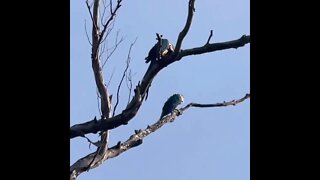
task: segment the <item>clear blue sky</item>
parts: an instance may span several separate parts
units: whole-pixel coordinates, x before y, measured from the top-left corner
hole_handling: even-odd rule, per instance
[[[158,131],[145,138],[143,144],[124,153],[117,157],[107,161],[102,165],[78,176],[79,180],[131,179],[154,180],[172,179],[187,180],[204,179],[227,180],[249,180],[250,173],[250,99],[236,106],[232,106],[221,108],[192,108],[188,110],[173,123],[167,124]],[[167,98],[176,92],[184,95],[185,99],[184,105],[190,102],[211,103],[226,101],[241,97],[250,92],[250,43],[245,47],[186,57],[163,70],[157,75],[152,84],[147,101],[142,105],[137,116],[126,125],[111,131],[110,143],[111,147],[119,141],[125,141],[137,129],[142,129],[156,121],[160,117],[162,107]],[[141,79],[149,66],[143,62],[149,50],[155,43],[155,33],[158,32],[175,44],[179,33],[185,24],[188,0],[124,0],[117,16],[116,22],[112,36],[120,29],[120,35],[126,38],[106,65],[104,69],[104,77],[107,82],[114,70],[114,74],[108,89],[114,96],[123,71],[130,44],[137,36],[138,39],[131,52],[132,67],[134,87]],[[90,36],[91,32],[90,18],[84,0],[71,0],[71,15],[70,77],[71,84],[70,125],[82,123],[91,119],[95,116],[99,117],[96,90],[90,59],[91,49],[85,34],[85,21]],[[211,42],[220,42],[238,39],[244,34],[250,34],[250,19],[249,0],[196,0],[195,5],[196,10],[190,30],[183,42],[182,49],[202,46],[207,41],[211,28],[214,32]],[[70,163],[74,163],[78,159],[94,151],[94,146],[90,150],[86,138],[75,138],[70,141],[71,148]],[[126,106],[128,91],[124,85],[121,91],[117,114]],[[98,135],[92,134],[87,136],[93,140],[98,140]],[[109,46],[113,43],[114,39],[110,39]]]

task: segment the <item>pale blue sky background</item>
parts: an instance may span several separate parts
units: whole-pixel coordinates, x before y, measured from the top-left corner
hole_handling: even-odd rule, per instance
[[[187,180],[203,179],[222,180],[248,180],[250,176],[250,99],[236,106],[220,108],[193,108],[188,110],[173,123],[167,124],[158,131],[145,138],[143,144],[126,152],[115,158],[107,161],[101,166],[79,176],[78,180],[105,180],[109,179],[118,180],[150,180],[176,179]],[[236,49],[232,49],[194,56],[188,56],[164,69],[157,75],[152,84],[147,101],[142,105],[137,116],[126,125],[111,131],[111,147],[119,141],[125,141],[137,129],[141,129],[155,122],[160,116],[162,107],[167,98],[175,93],[182,93],[186,99],[184,105],[190,102],[211,103],[226,101],[241,97],[250,92],[250,43],[244,47]],[[188,0],[124,0],[118,14],[113,35],[120,29],[120,36],[124,36],[125,40],[106,65],[104,69],[104,77],[107,82],[114,69],[114,75],[108,90],[115,96],[118,83],[122,74],[130,44],[138,36],[138,40],[131,51],[134,87],[141,79],[149,66],[143,62],[149,50],[155,43],[155,33],[158,32],[175,44],[179,33],[185,24]],[[70,70],[71,84],[70,124],[82,123],[91,119],[95,116],[99,117],[95,84],[90,59],[91,49],[85,34],[85,20],[90,36],[91,32],[90,18],[84,0],[70,0],[71,24]],[[196,0],[195,5],[196,10],[190,30],[183,42],[182,49],[191,48],[201,46],[206,42],[211,29],[215,32],[210,42],[219,42],[232,40],[240,38],[244,34],[250,34],[250,21],[249,0]],[[70,141],[71,147],[70,164],[74,163],[78,159],[94,151],[94,147],[88,148],[87,140],[83,138],[75,138]],[[125,107],[127,100],[128,89],[123,85],[117,113]],[[88,136],[93,140],[98,140],[98,135],[93,134]],[[113,43],[114,39],[110,39],[109,46]]]

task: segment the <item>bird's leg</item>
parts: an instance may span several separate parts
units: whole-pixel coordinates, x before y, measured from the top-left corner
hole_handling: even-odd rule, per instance
[[[173,115],[173,113],[176,113],[177,116],[180,116],[182,113],[182,111],[178,109],[174,109],[171,113],[170,115]],[[169,121],[172,122],[173,122],[174,119],[173,119],[171,120]]]
[[[179,109],[174,109],[174,111],[176,111],[177,116],[178,116],[182,115],[182,111]]]

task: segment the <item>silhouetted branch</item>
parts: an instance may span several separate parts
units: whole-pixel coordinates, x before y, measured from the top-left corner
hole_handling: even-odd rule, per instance
[[[86,20],[85,23],[85,31],[87,39],[90,45],[92,46],[92,44],[89,37],[86,27]]]
[[[185,56],[193,55],[202,54],[215,51],[229,49],[233,48],[238,49],[236,48],[242,47],[246,44],[250,43],[250,35],[243,35],[242,37],[236,40],[224,42],[219,43],[207,44],[201,47],[198,47],[190,49],[186,49],[180,52],[177,57],[176,59],[178,60]]]
[[[204,104],[194,103],[190,103],[186,106],[180,109],[182,112],[191,107],[198,107],[202,108],[209,107],[221,107],[226,106],[235,105],[242,102],[247,99],[250,98],[250,94],[246,94],[244,97],[237,100],[234,100],[226,102],[225,101],[221,103],[209,104]]]
[[[115,114],[116,109],[119,102],[120,89],[123,81],[125,77],[127,71],[130,65],[131,57],[130,58],[131,50],[137,39],[137,37],[133,43],[131,43],[127,57],[126,66],[121,79],[117,89],[117,94],[116,98],[117,97],[113,112],[113,115],[112,116],[116,115]]]
[[[96,121],[98,122],[90,121],[90,125],[86,124],[86,123],[75,125],[70,128],[71,133],[70,134],[71,139],[75,137],[79,136],[80,132],[85,134],[90,133],[96,133],[99,131],[104,130],[113,129],[121,125],[125,125],[135,116],[141,105],[147,89],[150,85],[155,76],[165,67],[179,59],[183,58],[182,57],[194,54],[200,54],[208,52],[211,52],[219,50],[223,50],[233,48],[237,48],[243,46],[248,43],[250,43],[250,36],[243,35],[240,39],[226,42],[216,43],[205,45],[202,47],[190,49],[185,50],[181,51],[175,59],[171,57],[162,59],[164,61],[154,61],[150,63],[149,67],[142,80],[141,84],[138,84],[135,90],[135,95],[127,107],[119,114],[115,116],[104,121]]]
[[[110,48],[111,50],[110,54],[109,52],[108,54],[109,48],[107,51],[107,56],[104,61],[102,65],[102,67],[103,69],[106,63],[113,54],[118,47],[118,46],[122,41],[123,43],[124,38],[122,36],[121,38],[118,42],[119,31],[117,31],[116,37],[115,44],[114,46]]]
[[[99,28],[98,23],[97,23],[99,19],[99,0],[95,0],[94,3],[92,17],[93,15],[93,24],[96,24],[97,27],[93,27],[92,30],[92,51],[91,55],[92,61],[92,68],[93,68],[96,85],[98,89],[99,93],[101,97],[101,110],[103,118],[109,117],[109,115],[111,112],[111,105],[109,97],[109,94],[104,82],[102,71],[100,63],[99,55],[96,54],[99,53],[100,42],[98,41],[102,38],[100,37],[99,39],[99,31],[98,33]]]
[[[95,32],[99,32],[99,30],[98,26],[97,21],[94,20],[93,14],[92,14],[90,5],[88,4],[88,0],[86,0],[86,3],[90,16],[93,23],[93,27],[95,28]],[[99,6],[99,2],[98,1],[95,1],[95,3],[97,2],[98,4],[98,6],[95,4],[96,8],[100,7]]]
[[[114,74],[115,69],[114,67],[110,76],[110,78],[107,84],[107,88],[109,86]]]
[[[174,111],[170,114],[165,116],[152,125],[143,130],[135,130],[135,134],[131,135],[129,139],[123,143],[119,144],[121,145],[114,146],[108,149],[108,155],[106,159],[105,160],[115,157],[124,152],[128,150],[141,144],[142,144],[142,139],[159,129],[165,124],[171,122],[175,120],[177,116],[179,116],[190,107],[221,107],[225,106],[236,105],[242,102],[246,99],[250,98],[250,94],[246,94],[244,97],[237,100],[234,100],[226,102],[212,104],[208,104],[190,103],[185,107]]]
[[[87,6],[93,23],[92,34],[92,50],[91,54],[92,64],[95,80],[99,93],[101,97],[101,111],[102,115],[101,120],[104,121],[105,119],[110,117],[111,113],[111,99],[109,95],[108,91],[104,82],[100,60],[100,54],[99,52],[101,41],[103,38],[104,33],[108,26],[108,24],[104,25],[102,33],[100,33],[99,26],[99,10],[100,0],[94,0],[93,13],[91,13],[91,8],[88,3],[88,1],[86,1]],[[101,159],[96,157],[103,156],[106,152],[107,147],[108,149],[108,142],[109,132],[109,130],[101,131],[101,138],[100,142],[101,146],[99,146],[93,156],[92,160],[87,165],[86,169],[90,169],[94,164],[92,164],[96,162],[100,162]],[[114,14],[112,14],[110,19],[113,19]],[[83,137],[85,135],[80,132],[80,133]],[[107,23],[108,23],[112,20],[109,19]],[[97,121],[92,121],[95,122]]]
[[[107,38],[108,36],[112,31],[114,27],[116,18],[114,16],[114,21],[112,21],[110,25],[112,26],[110,27],[111,26],[108,27],[106,32],[103,38],[100,43],[102,44]]]
[[[188,31],[190,28],[192,21],[193,14],[195,10],[194,6],[195,0],[189,0],[188,9],[188,14],[186,23],[183,29],[179,34],[177,42],[175,47],[174,54],[176,54],[180,51],[182,43],[182,42],[184,38],[188,32]]]
[[[121,4],[122,0],[117,0],[117,5],[115,9],[113,11],[112,8],[112,4],[110,4],[110,11],[111,11],[110,13],[111,15],[107,21],[103,26],[103,30],[101,32],[100,37],[98,41],[99,45],[100,44],[108,27],[110,23],[114,18],[116,15],[116,13],[121,6]],[[112,0],[109,1],[112,3]]]
[[[190,107],[220,107],[232,105],[235,105],[242,102],[250,97],[250,94],[246,94],[243,98],[237,100],[233,100],[228,102],[209,104],[189,103],[186,107],[175,110],[172,113],[165,116],[161,119],[160,118],[157,122],[143,130],[135,130],[135,134],[131,135],[129,139],[122,143],[120,142],[116,145],[110,148],[108,148],[107,152],[104,156],[100,157],[101,160],[92,166],[91,169],[101,164],[102,162],[115,157],[128,150],[137,146],[141,145],[143,141],[143,139],[152,133],[158,130],[164,125],[170,122],[172,122],[185,111]],[[79,160],[73,165],[71,166],[70,171],[71,176],[76,173],[80,173],[87,170],[86,167],[88,167],[88,163],[92,158],[92,154],[91,154],[86,157]]]
[[[211,30],[210,33],[209,37],[206,44],[209,44],[211,38],[213,34],[213,30]]]

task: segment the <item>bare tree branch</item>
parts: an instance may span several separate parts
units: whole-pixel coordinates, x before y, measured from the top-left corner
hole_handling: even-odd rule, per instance
[[[190,28],[192,21],[193,13],[195,10],[194,6],[195,0],[189,0],[188,9],[188,14],[186,23],[183,29],[179,34],[177,42],[175,47],[174,54],[176,54],[180,51],[182,43],[182,42],[184,38],[188,32]]]
[[[134,135],[130,136],[130,138],[126,141],[125,142],[120,144],[120,146],[118,145],[111,147],[108,151],[108,155],[106,160],[115,157],[124,152],[128,150],[141,144],[142,144],[142,139],[159,129],[165,124],[171,122],[175,120],[177,116],[179,116],[190,107],[220,107],[232,105],[236,105],[242,102],[250,97],[250,94],[246,94],[243,98],[236,100],[234,100],[227,102],[212,104],[208,104],[190,103],[186,106],[183,108],[181,108],[176,111],[174,111],[170,114],[165,116],[154,124],[150,126],[149,126],[144,130],[136,130]]]
[[[115,45],[110,49],[112,49],[110,55],[108,52],[107,56],[104,61],[102,65],[102,67],[103,69],[106,63],[113,54],[118,47],[121,42],[123,42],[124,38],[122,36],[121,38],[118,42],[118,34],[119,30],[116,35]]]
[[[92,66],[94,74],[95,80],[98,90],[99,93],[101,97],[101,109],[102,117],[100,118],[104,119],[109,118],[111,114],[111,100],[107,89],[104,82],[101,65],[100,64],[100,56],[99,52],[101,40],[103,38],[103,34],[100,34],[99,27],[99,7],[100,3],[99,0],[94,0],[93,11],[93,13],[91,13],[91,9],[87,0],[86,2],[92,21],[93,25],[92,32],[92,52],[91,56],[92,60]],[[103,144],[99,147],[98,147],[93,158],[87,168],[90,169],[92,165],[92,164],[95,160],[100,161],[100,159],[95,159],[98,155],[102,156],[104,155],[106,151],[105,151],[108,147],[108,143],[109,131],[105,130],[107,131],[101,131],[101,138],[100,143]],[[104,32],[106,28],[106,26],[105,25],[103,31]]]
[[[107,86],[108,88],[113,77],[115,70],[115,69],[114,67],[110,76],[110,78],[107,84]]]
[[[92,44],[89,37],[86,27],[86,20],[85,23],[85,31],[87,39],[90,45],[92,46]]]
[[[100,120],[96,121],[92,120],[85,123],[75,125],[70,128],[70,137],[71,139],[79,136],[83,134],[93,133],[97,133],[99,131],[104,130],[113,129],[121,125],[125,125],[135,116],[139,109],[141,105],[147,89],[153,80],[156,75],[160,72],[160,70],[179,59],[183,58],[182,57],[194,54],[199,54],[221,50],[241,47],[250,42],[250,36],[243,35],[240,39],[226,42],[209,44],[202,47],[184,50],[178,54],[176,58],[169,57],[162,60],[164,61],[154,61],[150,64],[148,69],[143,78],[141,84],[139,82],[134,91],[135,93],[133,98],[126,108],[119,114],[111,118],[101,121]]]
[[[234,100],[226,102],[225,101],[221,103],[209,104],[204,104],[194,103],[190,103],[184,107],[179,110],[182,111],[182,112],[191,107],[198,107],[202,108],[209,107],[220,107],[234,105],[238,104],[249,98],[250,98],[250,94],[246,94],[244,97],[237,100]]]
[[[99,59],[101,59],[103,54],[104,54],[106,49],[106,44],[108,43],[103,43],[102,46],[100,44],[100,48]],[[103,69],[103,66],[102,67]]]
[[[93,41],[92,50],[92,56],[91,54],[92,62],[92,66],[94,73],[95,80],[99,93],[101,97],[101,110],[103,118],[107,118],[111,112],[111,105],[108,92],[104,82],[102,71],[100,63],[99,55],[96,54],[99,52],[100,43],[99,40],[100,39],[98,35],[100,33],[96,31],[100,28],[97,25],[97,28],[93,27],[92,30],[92,43]],[[95,0],[94,2],[93,13],[93,24],[99,25],[97,23],[99,19],[99,0]]]
[[[209,37],[206,44],[209,44],[211,38],[213,34],[213,30],[211,30],[210,33]]]
[[[111,25],[110,23],[111,27],[109,26],[107,29],[107,31],[100,43],[102,44],[107,38],[112,31],[114,27],[116,18],[115,16],[114,19],[111,23]]]
[[[101,22],[99,23],[103,24],[103,20],[105,19],[104,15],[105,16],[106,9],[109,8],[107,7],[111,5],[109,3],[107,6],[105,0],[102,0],[102,5],[103,3],[104,8],[102,8],[103,12],[102,11],[102,15],[100,19],[101,19]]]
[[[131,50],[137,39],[137,37],[133,43],[131,43],[127,57],[126,66],[121,79],[117,89],[117,97],[113,112],[113,115],[112,116],[116,115],[115,114],[116,109],[119,102],[120,89],[125,76],[128,69],[130,65],[131,60],[130,53],[131,55]]]
[[[94,21],[94,19],[93,14],[92,14],[90,5],[88,4],[88,0],[86,0],[86,3],[90,16],[93,23],[93,27],[95,28],[95,32],[99,32],[99,29],[97,23],[96,22],[98,21]],[[98,6],[97,7],[98,9]]]
[[[128,140],[122,143],[120,142],[116,145],[108,149],[107,153],[102,157],[100,162],[94,166],[91,167],[93,168],[99,166],[102,162],[115,157],[128,150],[142,144],[142,139],[154,132],[158,130],[164,125],[170,122],[172,122],[185,111],[189,108],[192,107],[220,107],[239,104],[250,97],[250,94],[246,94],[243,98],[236,100],[232,100],[232,101],[213,104],[208,104],[190,103],[186,106],[182,108],[178,109],[158,120],[157,122],[143,130],[135,130],[135,134],[131,135]],[[79,174],[82,172],[87,170],[86,168],[88,163],[92,158],[92,154],[90,154],[90,155],[77,161],[75,164],[70,167],[70,172],[71,176],[74,175],[74,176]]]
[[[186,49],[180,52],[177,57],[176,59],[178,60],[185,56],[193,55],[202,54],[206,53],[211,52],[233,48],[238,49],[236,48],[243,47],[245,44],[250,43],[250,35],[243,35],[242,37],[236,40],[224,42],[219,43],[207,44],[201,47],[198,47],[190,49]]]
[[[126,75],[126,79],[127,87],[129,91],[128,100],[127,104],[131,103],[130,102],[131,95],[132,89],[133,84],[132,79],[133,78],[131,68],[129,71],[129,74]],[[129,85],[128,83],[129,81]]]
[[[107,21],[103,26],[103,29],[100,35],[100,38],[98,40],[98,44],[100,44],[104,36],[105,32],[107,29],[110,23],[114,18],[116,14],[116,13],[121,6],[121,4],[122,0],[117,0],[117,5],[115,9],[112,12],[112,9],[110,15],[111,13],[111,15]],[[110,5],[110,8],[112,8],[112,5]],[[96,53],[93,55],[96,55],[97,54],[97,50]],[[110,0],[111,2],[113,1],[111,0]]]
[[[97,87],[101,97],[101,105],[102,119],[109,118],[111,114],[111,102],[109,98],[109,94],[104,82],[101,65],[100,66],[99,52],[101,36],[98,35],[100,34],[98,25],[99,19],[99,0],[94,0],[93,13],[93,22],[96,26],[96,29],[93,25],[92,32],[92,39],[93,43],[92,50],[92,66]],[[100,140],[104,145],[98,148],[97,148],[95,157],[99,154],[102,155],[104,154],[107,147],[107,143],[109,134],[109,131],[102,131]],[[87,168],[89,168],[95,159],[95,158],[94,158]]]

